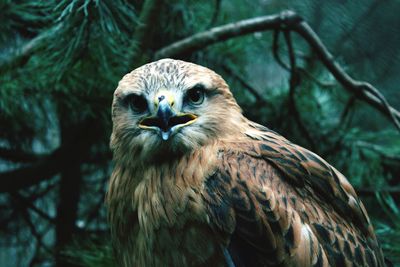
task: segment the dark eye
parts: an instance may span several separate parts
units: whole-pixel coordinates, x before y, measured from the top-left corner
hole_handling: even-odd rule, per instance
[[[133,111],[138,112],[143,112],[147,110],[147,102],[145,98],[143,96],[135,94],[131,94],[126,97],[126,102],[130,107]]]
[[[199,84],[187,91],[187,97],[188,101],[192,104],[199,105],[204,101],[205,93],[205,89],[203,85]]]

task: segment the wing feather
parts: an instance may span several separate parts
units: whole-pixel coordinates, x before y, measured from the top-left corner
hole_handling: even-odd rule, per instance
[[[364,207],[346,178],[338,171],[317,155],[288,141],[279,135],[259,125],[252,124],[254,132],[249,133],[247,140],[222,145],[219,151],[220,163],[215,173],[206,179],[203,195],[208,211],[211,226],[222,236],[236,266],[384,266],[383,257]]]

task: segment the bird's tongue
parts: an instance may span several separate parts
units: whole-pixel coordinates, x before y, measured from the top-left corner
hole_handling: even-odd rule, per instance
[[[163,140],[165,141],[168,140],[171,134],[171,131],[166,131],[168,132],[161,131],[161,135]]]

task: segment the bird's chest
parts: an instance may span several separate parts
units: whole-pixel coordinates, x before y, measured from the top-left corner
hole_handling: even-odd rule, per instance
[[[198,150],[176,162],[148,166],[140,169],[124,169],[114,171],[109,197],[110,215],[109,213],[115,246],[123,266],[200,266],[208,265],[219,266],[223,258],[222,250],[219,244],[221,240],[212,231],[209,225],[208,213],[202,195],[205,177],[210,176],[215,170],[216,164],[215,149],[211,147]]]
[[[173,186],[166,186],[162,192],[145,190],[139,194],[143,194],[136,204],[136,210],[138,217],[138,222],[135,226],[134,237],[135,243],[134,247],[135,261],[140,266],[202,266],[212,263],[212,266],[222,266],[222,249],[219,247],[217,238],[209,226],[207,220],[208,220],[202,199],[196,188],[191,187],[183,188],[175,185]]]
[[[135,266],[204,266],[208,265],[217,266],[223,266],[222,250],[219,246],[215,237],[211,231],[202,225],[192,221],[187,221],[182,228],[174,227],[167,227],[163,226],[155,230],[152,235],[148,236],[140,229],[137,231],[136,242],[134,252],[134,258]]]

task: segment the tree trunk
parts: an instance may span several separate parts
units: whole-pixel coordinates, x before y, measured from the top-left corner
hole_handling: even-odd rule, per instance
[[[56,228],[56,246],[57,250],[56,265],[57,267],[76,266],[67,262],[63,258],[63,252],[72,241],[75,232],[77,216],[78,216],[78,206],[80,195],[80,188],[82,177],[80,168],[81,162],[81,150],[83,149],[79,141],[82,137],[78,132],[78,127],[73,127],[67,123],[63,124],[61,119],[61,145],[68,144],[77,146],[74,153],[78,154],[74,157],[71,157],[71,160],[69,164],[65,165],[61,172],[61,178],[59,188],[59,200],[57,209]],[[76,142],[72,141],[77,138]]]

